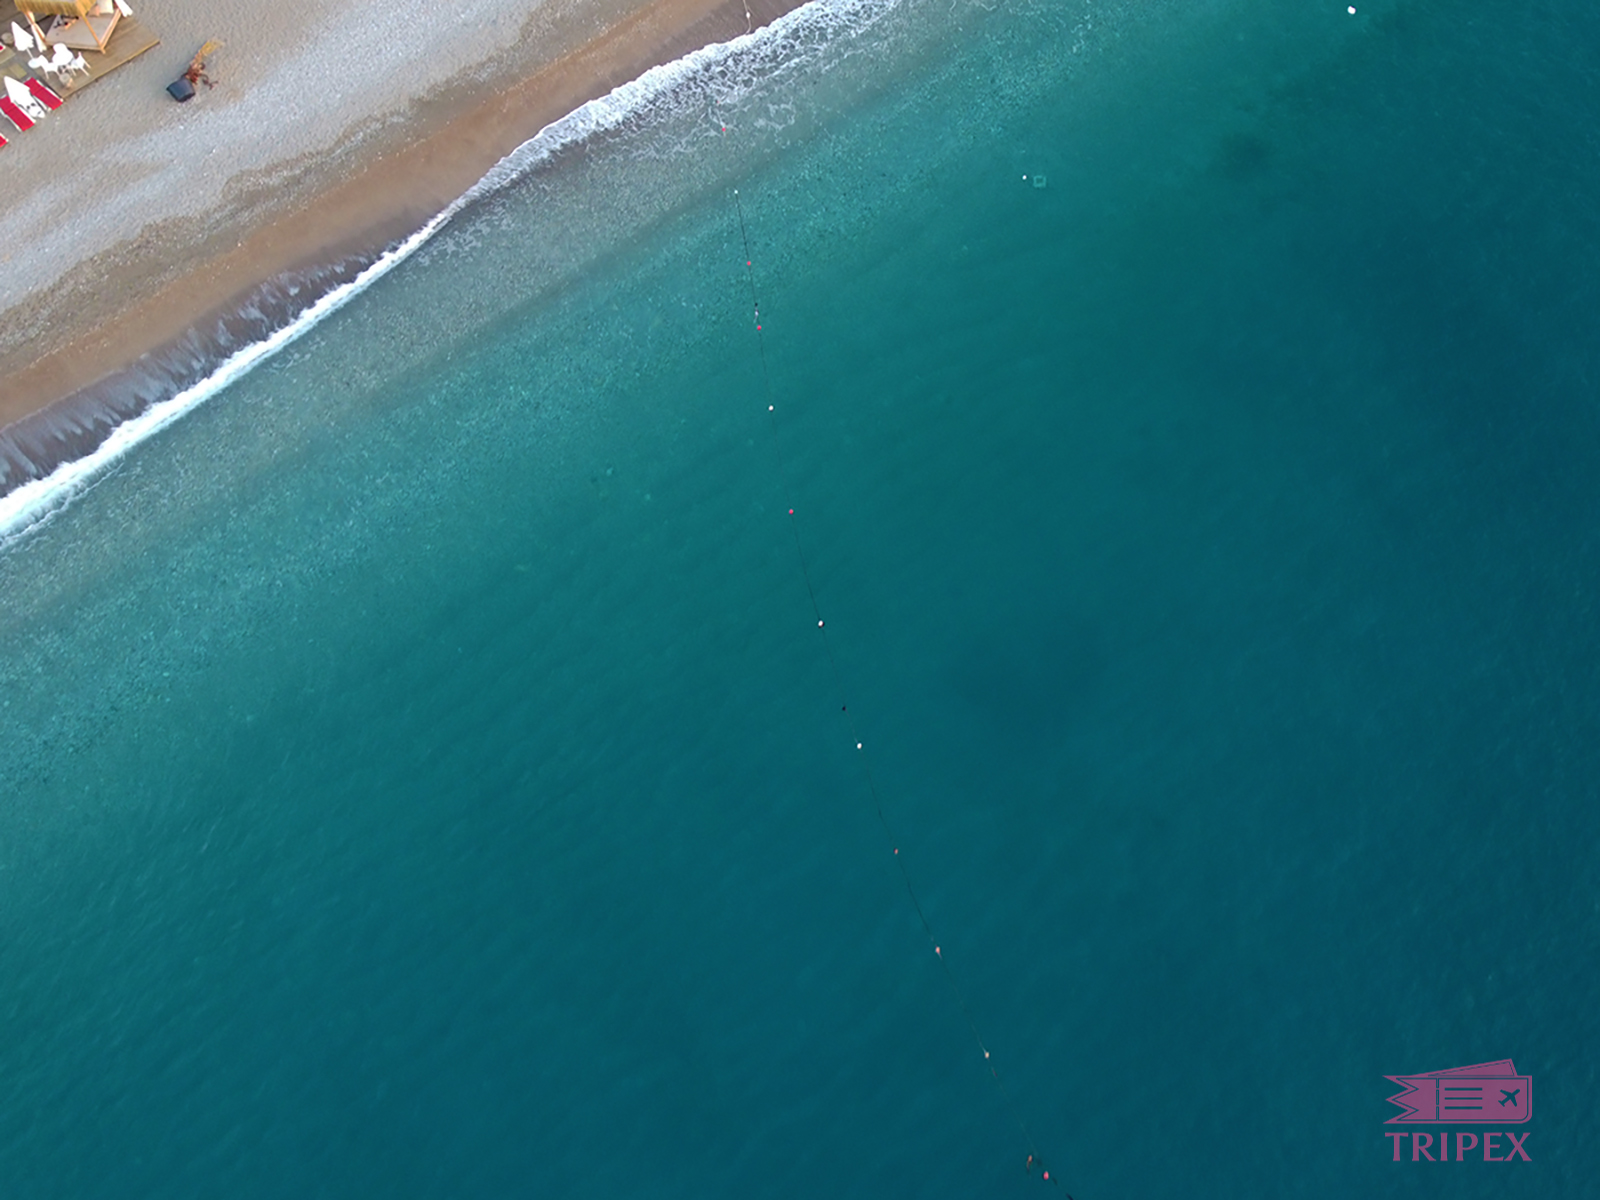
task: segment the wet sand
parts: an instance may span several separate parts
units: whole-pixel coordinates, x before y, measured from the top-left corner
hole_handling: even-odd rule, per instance
[[[617,15],[592,7],[529,19],[514,49],[482,72],[416,96],[379,88],[375,107],[354,117],[330,150],[301,149],[279,137],[264,140],[260,156],[235,156],[244,165],[225,180],[207,180],[203,162],[197,178],[222,199],[215,206],[185,209],[160,192],[146,206],[151,217],[133,234],[50,275],[48,263],[11,263],[20,242],[10,237],[0,261],[0,280],[36,284],[30,290],[7,285],[0,315],[0,428],[45,409],[166,345],[275,276],[368,254],[416,229],[543,126],[651,68],[711,42],[728,40],[799,6],[799,0],[661,0]],[[93,222],[94,181],[85,182],[82,201],[74,206],[70,164],[56,164],[61,177],[47,181],[63,199],[63,221]],[[87,91],[26,137],[40,140],[77,120],[90,121],[95,91],[117,83],[115,75]],[[225,99],[221,85],[180,109],[188,109]],[[175,71],[165,62],[155,72],[176,75],[192,52],[186,41]],[[232,42],[215,60],[218,73],[225,73]],[[179,128],[172,151],[190,150]],[[418,53],[436,52],[418,41]]]

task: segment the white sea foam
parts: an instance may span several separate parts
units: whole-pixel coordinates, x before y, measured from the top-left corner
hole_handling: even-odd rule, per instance
[[[518,180],[565,149],[645,121],[655,109],[713,105],[734,106],[777,70],[801,64],[842,38],[866,29],[902,2],[898,0],[814,0],[762,28],[724,43],[715,43],[652,69],[553,122],[496,164],[467,192],[351,280],[332,289],[283,327],[229,355],[205,378],[119,424],[92,452],[59,466],[45,478],[29,481],[0,497],[0,546],[9,542],[57,514],[136,447],[214,396],[320,324],[416,253],[469,206]]]

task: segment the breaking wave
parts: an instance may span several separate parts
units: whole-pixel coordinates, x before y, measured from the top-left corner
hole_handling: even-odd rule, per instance
[[[724,43],[716,43],[654,68],[551,123],[496,164],[475,185],[412,234],[373,257],[351,258],[315,270],[270,280],[227,315],[196,328],[166,348],[44,410],[0,430],[0,546],[48,520],[132,450],[300,338],[418,252],[453,221],[563,153],[604,135],[648,132],[687,111],[732,110],[758,90],[807,67],[899,6],[902,0],[813,0],[763,27]]]

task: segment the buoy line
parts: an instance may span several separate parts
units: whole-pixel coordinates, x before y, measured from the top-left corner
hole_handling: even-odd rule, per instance
[[[826,624],[818,602],[800,532],[787,461],[779,433],[771,375],[765,349],[765,338],[748,227],[738,189],[733,190],[761,370],[769,433],[797,560],[846,725],[864,783],[908,896],[952,996],[967,1023],[989,1073],[1016,1122],[1028,1152],[1023,1168],[1030,1174],[1037,1167],[1043,1179],[1069,1200],[1073,1200],[1056,1174],[1050,1170],[1039,1151],[1020,1108],[1000,1074],[976,1020],[927,917],[885,811],[855,717],[849,710],[843,676],[831,645]]]

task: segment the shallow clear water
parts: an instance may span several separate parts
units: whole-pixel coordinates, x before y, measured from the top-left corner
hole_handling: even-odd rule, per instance
[[[1034,1138],[1074,1196],[1585,1196],[1600,1160],[1586,1105],[1595,1078],[1600,800],[1600,416],[1595,407],[1595,18],[1580,6],[1235,4],[1193,6],[899,6],[784,51],[794,68],[757,84],[735,78],[572,152],[481,206],[282,355],[141,446],[70,506],[0,555],[0,1172],[8,1196],[1024,1195],[1026,1146],[929,954],[858,769],[853,727],[940,945]],[[1529,1164],[1390,1162],[1384,1077],[1509,1057],[1537,1079]],[[848,726],[795,556],[788,495],[851,710]],[[739,188],[761,300],[770,394],[755,343],[733,187]]]

